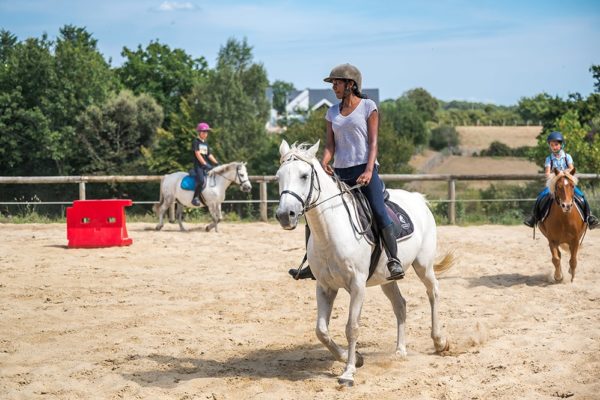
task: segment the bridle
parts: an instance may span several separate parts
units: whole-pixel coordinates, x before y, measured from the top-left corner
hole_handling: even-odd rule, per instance
[[[302,210],[298,217],[300,217],[312,209],[338,196],[341,196],[346,193],[351,193],[352,190],[362,187],[362,184],[357,184],[351,187],[341,184],[341,181],[338,177],[337,182],[340,192],[320,201],[319,200],[321,193],[321,184],[317,173],[313,164],[310,162],[301,158],[291,158],[282,163],[283,164],[298,161],[302,161],[310,165],[311,169],[311,175],[310,188],[306,200],[303,200],[301,196],[295,192],[290,190],[283,190],[280,194],[280,202],[283,195],[288,194],[292,196],[299,201],[302,206]],[[371,219],[369,219],[369,223],[366,229],[362,231],[358,229],[350,215],[350,210],[346,202],[343,197],[341,197],[354,231],[362,235],[369,231],[372,223]],[[316,199],[312,200],[313,192],[314,188],[319,192]],[[359,202],[363,207],[365,207],[363,203]],[[318,185],[315,186],[315,180]]]
[[[245,183],[250,182],[249,179],[242,180],[242,176],[240,172],[243,165],[239,163],[236,167],[236,176],[233,180],[229,178],[223,174],[216,172],[212,173],[215,175],[218,175],[229,181],[237,184],[241,186]]]
[[[282,191],[279,197],[281,202],[282,195],[288,194],[292,196],[299,201],[302,206],[302,211],[299,216],[299,217],[312,209],[316,207],[322,203],[317,203],[320,197],[321,191],[321,186],[320,181],[313,164],[307,161],[300,158],[290,158],[282,164],[289,163],[296,161],[302,161],[310,165],[311,169],[310,187],[309,192],[305,201],[301,196],[295,192],[287,189]],[[312,199],[315,188],[318,192],[317,198],[313,201]]]

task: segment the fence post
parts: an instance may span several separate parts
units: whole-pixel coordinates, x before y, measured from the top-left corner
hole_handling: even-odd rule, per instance
[[[85,182],[83,181],[81,182],[79,182],[79,199],[82,200],[86,200],[86,193]]]
[[[456,201],[455,203],[456,197],[455,192],[456,180],[451,178],[448,182],[448,198],[449,202],[448,209],[448,213],[449,223],[453,225],[456,221]]]
[[[267,182],[265,181],[260,181],[259,185],[260,191],[260,217],[261,221],[266,222],[268,222],[268,214],[267,191]]]

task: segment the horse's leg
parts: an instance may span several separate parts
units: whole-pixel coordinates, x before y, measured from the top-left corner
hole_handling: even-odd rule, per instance
[[[215,228],[215,232],[218,232],[216,227],[218,222],[218,210],[215,204],[213,203],[214,204],[209,204],[208,208],[210,216],[211,216],[212,222],[205,227],[205,231],[208,232],[212,229]]]
[[[157,230],[161,230],[164,225],[164,215],[165,213],[169,208],[172,203],[171,197],[169,196],[164,196],[158,208],[157,213],[159,217],[159,222],[156,226],[155,229]]]
[[[336,360],[341,362],[345,361],[347,353],[335,343],[329,334],[329,324],[334,301],[337,295],[337,290],[327,289],[318,284],[316,286],[317,309],[317,313],[316,336],[328,349],[333,355]]]
[[[183,217],[183,213],[184,207],[182,204],[178,203],[176,203],[176,217],[181,231],[186,231],[186,229],[183,225],[182,221]]]
[[[215,232],[218,232],[218,224],[222,219],[221,203],[218,203],[217,206],[217,220],[215,224]]]
[[[432,325],[431,330],[431,336],[437,353],[449,350],[449,342],[441,333],[438,318],[438,311],[439,289],[438,282],[433,269],[433,260],[424,265],[419,262],[419,257],[413,263],[414,269],[420,279],[423,283],[425,285],[430,304]]]
[[[579,241],[577,240],[573,240],[570,244],[570,255],[569,266],[570,264],[569,272],[571,276],[571,282],[573,282],[577,265],[577,257],[579,246]]]
[[[346,327],[346,335],[348,343],[347,360],[346,367],[343,373],[338,378],[338,382],[343,385],[352,386],[354,381],[354,376],[357,366],[362,366],[362,356],[358,355],[356,351],[356,346],[358,338],[360,317],[364,301],[365,289],[365,282],[355,282],[352,286],[350,292],[350,300],[349,315]]]
[[[397,339],[396,354],[403,358],[407,357],[405,338],[406,305],[406,302],[402,295],[396,282],[391,282],[391,283],[382,285],[381,288],[383,292],[390,301],[397,320]]]
[[[559,249],[559,244],[553,241],[549,241],[549,245],[552,257],[552,262],[555,268],[554,278],[556,282],[561,282],[563,279],[561,268],[561,253]]]

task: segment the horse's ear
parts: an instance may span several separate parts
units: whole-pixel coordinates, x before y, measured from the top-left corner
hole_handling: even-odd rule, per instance
[[[284,139],[281,144],[279,148],[280,156],[284,156],[286,154],[290,151],[290,147],[286,140]]]
[[[569,171],[570,175],[575,175],[576,171],[576,169],[574,165],[573,167],[570,171],[570,173]]]
[[[317,152],[320,144],[320,140],[318,140],[315,144],[308,149],[308,152],[312,157],[316,157]]]
[[[557,176],[560,174],[560,170],[559,172],[558,168],[554,167],[553,171],[552,171],[556,177]]]

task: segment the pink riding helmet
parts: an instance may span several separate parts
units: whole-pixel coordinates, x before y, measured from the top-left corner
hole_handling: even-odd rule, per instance
[[[199,132],[202,131],[210,131],[211,129],[207,122],[200,122],[197,126],[196,130]]]

